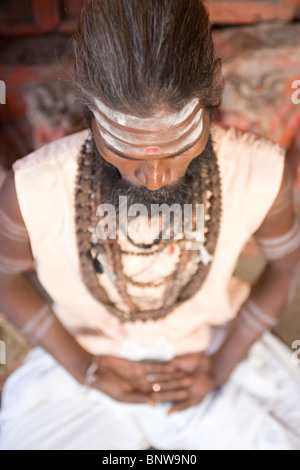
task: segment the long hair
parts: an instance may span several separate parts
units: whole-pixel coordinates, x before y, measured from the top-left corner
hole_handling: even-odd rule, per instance
[[[198,97],[205,109],[212,109],[219,104],[224,83],[220,78],[220,65],[215,56],[208,13],[202,0],[87,0],[79,19],[78,32],[75,38],[75,79],[82,101],[90,107],[96,97],[114,109],[124,110],[144,116],[149,115],[160,105],[175,110],[180,109],[191,98]]]

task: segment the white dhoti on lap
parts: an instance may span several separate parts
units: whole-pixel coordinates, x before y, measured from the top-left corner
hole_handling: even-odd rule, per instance
[[[221,390],[211,394],[199,405],[182,412],[168,416],[169,404],[160,404],[154,408],[148,405],[119,403],[104,394],[80,385],[50,356],[41,349],[35,349],[29,355],[24,365],[10,377],[4,389],[0,419],[0,450],[143,450],[151,447],[164,450],[300,450],[300,368],[292,363],[292,353],[274,336],[267,333],[264,338],[253,346],[247,358],[239,365],[227,384]],[[151,349],[134,345],[125,345],[123,356],[133,360],[157,359],[168,360],[172,355],[172,346],[166,342],[162,342]]]

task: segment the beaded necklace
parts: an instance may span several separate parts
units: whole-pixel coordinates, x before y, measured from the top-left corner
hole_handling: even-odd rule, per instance
[[[202,158],[200,174],[194,177],[192,182],[193,192],[192,202],[194,209],[197,204],[204,204],[206,213],[205,228],[205,242],[200,244],[196,240],[192,241],[185,238],[184,233],[179,238],[171,231],[170,239],[166,240],[159,239],[152,244],[139,244],[131,240],[134,251],[122,249],[118,239],[111,239],[101,240],[97,238],[96,228],[99,221],[96,216],[97,207],[109,200],[105,188],[107,182],[103,181],[101,162],[97,156],[93,139],[91,135],[83,145],[79,158],[75,198],[76,212],[76,231],[81,273],[83,281],[91,294],[97,301],[106,306],[107,310],[116,317],[121,323],[141,321],[155,321],[164,318],[185,301],[194,296],[203,284],[209,272],[217,244],[220,229],[221,211],[221,183],[218,163],[213,151],[209,158]],[[149,282],[140,282],[136,280],[137,275],[133,276],[128,276],[124,273],[123,256],[141,256],[145,259],[152,257],[158,257],[167,249],[172,250],[176,244],[179,248],[180,252],[179,258],[172,273],[161,280]],[[159,309],[141,310],[127,290],[130,284],[140,287],[152,287],[165,286],[163,300],[163,307]],[[104,272],[109,276],[126,308],[122,309],[117,307],[101,284],[101,276]],[[194,274],[187,280],[185,268],[189,265],[194,265]],[[191,248],[191,243],[200,245],[196,251]],[[148,267],[143,271],[147,272]]]

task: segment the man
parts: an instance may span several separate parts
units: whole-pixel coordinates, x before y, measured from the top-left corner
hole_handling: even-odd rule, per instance
[[[3,397],[0,448],[5,449],[170,449],[300,449],[300,401],[298,371],[289,370],[289,356],[283,346],[267,331],[275,325],[293,293],[298,274],[300,247],[300,232],[292,201],[292,178],[282,150],[268,141],[211,124],[212,112],[220,103],[223,84],[219,59],[215,59],[207,12],[200,0],[88,0],[81,15],[76,43],[76,81],[81,96],[90,111],[91,134],[88,130],[55,142],[16,163],[1,192],[0,308],[19,329],[41,348],[34,349],[23,366],[7,382]],[[239,254],[254,233],[268,264],[253,288],[232,276]],[[23,274],[34,260],[39,279],[55,303],[51,307]],[[153,205],[165,203],[165,209],[177,204],[174,218],[165,226],[162,214],[152,214]],[[178,215],[185,206],[193,207],[188,218],[188,231]],[[197,208],[204,204],[205,214],[202,230],[197,226]],[[136,223],[136,203],[148,209]],[[115,210],[115,224],[107,213],[112,206]],[[154,231],[146,231],[153,219]]]

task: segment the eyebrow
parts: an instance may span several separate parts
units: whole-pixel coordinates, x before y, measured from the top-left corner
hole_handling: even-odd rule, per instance
[[[200,140],[201,140],[202,136],[202,134],[196,141],[179,152],[175,154],[171,155],[158,160],[164,161],[163,160],[173,159],[177,157],[182,155],[193,148]],[[142,159],[130,157],[125,155],[109,146],[107,146],[104,142],[104,146],[110,151],[119,157],[126,160],[135,161],[147,161],[144,159]]]

